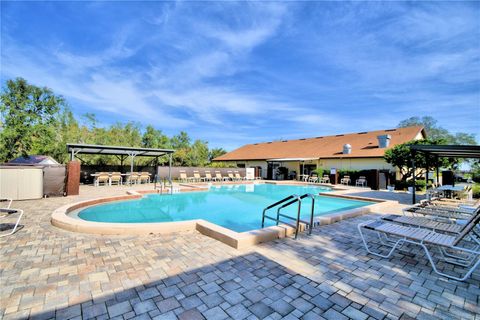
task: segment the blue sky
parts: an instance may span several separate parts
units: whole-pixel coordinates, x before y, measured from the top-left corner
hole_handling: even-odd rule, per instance
[[[104,123],[134,121],[152,125],[170,135],[185,129],[192,137],[208,140],[211,146],[231,149],[247,143],[389,128],[408,117],[430,115],[438,119],[441,125],[454,132],[463,131],[480,135],[480,2],[241,2],[9,2],[1,1],[1,81],[20,76],[35,84],[49,87],[66,97],[76,115],[92,112]]]

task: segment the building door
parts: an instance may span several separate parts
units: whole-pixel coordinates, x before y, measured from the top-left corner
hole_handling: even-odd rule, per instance
[[[276,180],[276,176],[277,170],[280,165],[279,163],[272,162],[268,162],[267,173],[267,179],[270,180]]]
[[[304,164],[302,170],[302,174],[307,175],[311,175],[312,171],[313,171],[318,167],[314,164]]]

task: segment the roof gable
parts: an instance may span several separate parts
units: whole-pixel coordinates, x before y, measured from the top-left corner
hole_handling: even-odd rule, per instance
[[[425,133],[422,127],[410,127],[382,130],[325,136],[309,138],[259,143],[245,145],[239,148],[214,159],[216,161],[251,160],[261,160],[281,158],[346,158],[369,157],[383,157],[385,150],[397,145],[416,139],[420,135],[425,138]],[[388,134],[392,137],[388,148],[379,148],[377,136]],[[343,144],[350,144],[353,151],[349,154],[343,154]]]

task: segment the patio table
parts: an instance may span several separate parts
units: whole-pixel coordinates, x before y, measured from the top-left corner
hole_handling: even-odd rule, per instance
[[[464,186],[456,186],[448,185],[444,185],[434,189],[437,191],[444,191],[447,197],[450,199],[455,192],[460,192],[466,189],[465,188]]]

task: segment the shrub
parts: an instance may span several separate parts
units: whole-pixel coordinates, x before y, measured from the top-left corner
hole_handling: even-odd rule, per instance
[[[312,173],[316,173],[318,177],[322,177],[324,173],[325,174],[328,174],[329,172],[329,170],[322,168],[318,168],[314,170],[313,169]]]
[[[413,180],[405,181],[398,180],[394,183],[396,191],[397,190],[405,190],[409,187],[413,186]],[[416,190],[419,191],[425,190],[425,185],[426,187],[425,180],[416,180],[415,187]],[[432,182],[430,180],[428,184],[429,188],[432,186]]]
[[[480,198],[480,185],[479,183],[475,183],[477,184],[472,185],[472,192],[473,198]]]

